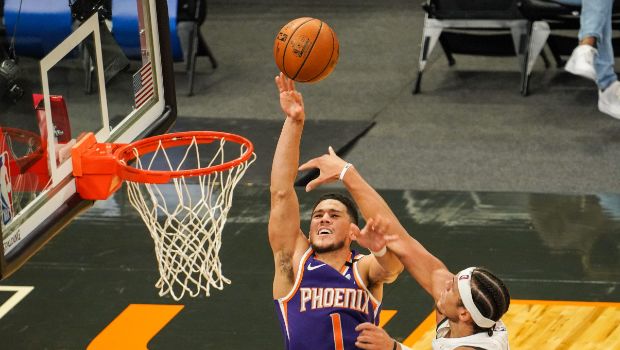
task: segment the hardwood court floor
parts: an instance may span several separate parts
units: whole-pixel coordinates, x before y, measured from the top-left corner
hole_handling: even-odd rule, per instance
[[[509,342],[512,350],[540,349],[575,350],[620,349],[620,303],[555,301],[539,300],[512,300],[509,312],[502,318],[509,332]],[[435,314],[431,313],[420,325],[403,343],[415,350],[431,349],[431,342],[435,335]]]
[[[221,291],[212,289],[210,297],[184,298],[179,302],[160,296],[154,285],[158,277],[152,241],[138,214],[130,207],[124,188],[106,201],[100,202],[73,222],[18,272],[0,284],[0,340],[11,350],[51,349],[98,349],[99,336],[131,319],[136,328],[152,327],[145,334],[132,330],[124,339],[128,342],[113,349],[136,349],[128,345],[139,333],[150,350],[169,349],[281,349],[283,343],[271,296],[273,261],[267,238],[267,222],[269,210],[269,187],[240,185],[236,190],[233,207],[223,233],[221,256],[224,275],[233,281]],[[617,196],[595,195],[588,196],[435,191],[383,190],[382,194],[410,233],[455,271],[472,265],[489,267],[506,282],[515,301],[506,317],[513,349],[618,349],[619,308],[610,303],[620,303],[620,214]],[[409,344],[423,336],[415,332],[433,310],[433,302],[409,275],[405,273],[385,288],[382,321],[386,330],[394,337]],[[302,218],[309,218],[312,203],[324,190],[308,193],[299,190]],[[420,340],[414,346],[429,346],[427,340]],[[558,300],[534,304],[527,300]],[[23,298],[16,302],[12,297],[19,293]],[[308,221],[302,221],[301,228],[308,228]],[[562,301],[597,302],[592,304]]]

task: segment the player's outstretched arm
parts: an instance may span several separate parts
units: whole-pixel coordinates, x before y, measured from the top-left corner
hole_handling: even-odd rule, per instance
[[[424,248],[419,242],[409,235],[382,197],[366,182],[356,168],[337,156],[330,146],[328,154],[312,159],[301,166],[299,170],[305,170],[315,168],[319,169],[320,175],[308,184],[306,190],[311,190],[322,184],[336,181],[340,178],[356,202],[365,218],[380,216],[389,222],[389,233],[382,238],[372,235],[373,240],[382,240],[387,246],[399,259],[407,270],[430,295],[436,300],[439,296],[447,280],[452,276],[443,263]],[[344,171],[346,165],[348,170]]]
[[[436,302],[440,297],[442,292],[445,288],[447,282],[452,280],[453,275],[443,263],[443,262],[433,255],[415,239],[407,233],[401,225],[395,225],[396,229],[390,234],[384,236],[389,251],[393,251],[403,264],[405,268],[410,274],[433,298]]]
[[[286,118],[275,151],[272,165],[270,185],[271,201],[271,208],[268,228],[269,240],[274,256],[275,269],[274,284],[274,298],[282,297],[287,293],[294,280],[294,263],[299,260],[308,244],[300,228],[300,216],[298,199],[294,189],[294,181],[296,177],[299,163],[299,150],[305,116],[303,99],[300,93],[296,91],[293,81],[281,74],[274,79],[279,92],[280,104]]]

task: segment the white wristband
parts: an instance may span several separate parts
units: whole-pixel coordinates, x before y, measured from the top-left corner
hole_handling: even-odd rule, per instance
[[[339,180],[342,181],[347,171],[352,165],[351,163],[346,163],[343,168],[339,176]]]
[[[385,246],[377,252],[370,250],[371,253],[377,257],[381,257],[385,255],[387,251],[386,246]]]

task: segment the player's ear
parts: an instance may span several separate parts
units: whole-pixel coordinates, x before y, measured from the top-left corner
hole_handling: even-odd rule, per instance
[[[458,308],[458,312],[459,320],[466,323],[471,322],[473,322],[471,315],[464,306],[459,306]]]

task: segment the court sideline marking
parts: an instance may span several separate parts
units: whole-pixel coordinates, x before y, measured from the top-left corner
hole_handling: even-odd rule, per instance
[[[32,286],[0,286],[0,292],[15,292],[7,301],[0,306],[0,320],[35,288]]]

